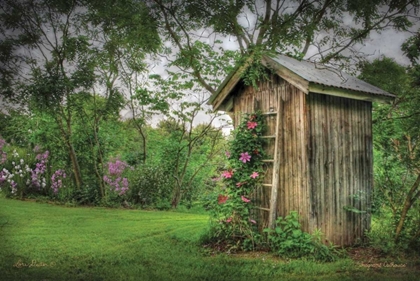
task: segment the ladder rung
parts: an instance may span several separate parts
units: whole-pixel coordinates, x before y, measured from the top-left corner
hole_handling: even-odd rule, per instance
[[[272,187],[272,184],[261,184],[265,187]]]
[[[277,111],[272,111],[274,112],[267,112],[261,114],[263,115],[276,115],[277,113]]]
[[[269,136],[263,136],[260,138],[266,139],[270,139],[271,138],[275,139],[276,137],[276,135],[271,135]]]
[[[274,161],[274,159],[265,159],[263,160],[262,161],[262,162],[267,163],[273,163]]]
[[[268,208],[258,207],[254,207],[257,209],[258,209],[266,211],[270,211],[270,209]]]

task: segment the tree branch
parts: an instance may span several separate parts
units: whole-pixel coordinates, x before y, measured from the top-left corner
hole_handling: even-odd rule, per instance
[[[350,39],[347,44],[346,44],[336,51],[331,54],[329,54],[320,62],[325,63],[326,63],[335,58],[342,52],[349,47],[358,40],[359,40],[363,38],[373,30],[378,29],[384,29],[380,27],[381,24],[388,20],[388,21],[385,25],[385,26],[389,25],[392,19],[396,16],[403,12],[404,10],[410,3],[408,3],[403,7],[402,7],[395,12],[391,14],[390,15],[391,9],[391,7],[389,7],[385,14],[378,20],[375,24],[371,25],[363,30],[355,36],[351,38]]]
[[[192,49],[189,36],[183,25],[179,21],[175,15],[172,10],[166,7],[158,0],[154,0],[158,5],[164,16],[165,24],[166,28],[168,31],[171,37],[179,48],[179,50],[185,54],[186,50],[179,39],[178,36],[172,28],[168,16],[168,12],[177,24],[182,31],[186,38],[187,42],[187,47],[190,52]],[[190,60],[189,66],[193,69],[193,73],[192,73],[202,86],[212,94],[213,94],[217,91],[211,87],[203,78],[199,70],[196,66],[192,61],[197,59],[193,55],[189,54],[186,58]]]

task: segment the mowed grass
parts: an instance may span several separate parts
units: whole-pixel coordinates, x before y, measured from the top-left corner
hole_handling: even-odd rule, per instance
[[[70,208],[32,202],[25,202],[0,198],[0,280],[418,280],[419,271],[396,268],[386,268],[370,269],[359,266],[350,259],[342,259],[334,263],[315,263],[302,260],[288,261],[277,259],[265,253],[246,255],[229,255],[223,254],[211,255],[200,246],[199,239],[208,227],[208,215],[173,212],[107,209],[103,208]]]

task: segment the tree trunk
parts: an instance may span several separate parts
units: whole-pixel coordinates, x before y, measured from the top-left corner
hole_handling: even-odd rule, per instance
[[[104,175],[103,170],[104,165],[103,160],[103,151],[102,151],[98,136],[98,128],[99,128],[98,124],[99,120],[95,118],[95,123],[94,134],[95,142],[98,147],[97,155],[95,163],[95,167],[94,167],[97,178],[100,186],[100,190],[101,198],[105,198],[105,186],[103,176]],[[93,155],[95,155],[94,151],[95,145],[91,143]]]
[[[143,126],[137,122],[139,121],[137,120],[136,120],[133,112],[133,117],[132,121],[133,121],[135,128],[136,126],[137,131],[140,135],[142,139],[143,145],[142,149],[143,157],[142,161],[144,165],[146,163],[147,155],[147,142],[146,135],[143,129]]]
[[[407,214],[416,199],[414,195],[416,191],[420,184],[420,174],[419,174],[415,182],[412,186],[406,197],[403,208],[402,210],[400,219],[396,228],[395,238],[395,242],[398,242],[399,239],[404,225]]]
[[[70,120],[66,118],[66,128],[64,125],[62,120],[62,116],[56,115],[55,118],[61,132],[61,135],[67,147],[68,152],[71,162],[72,166],[72,170],[76,187],[76,189],[80,189],[82,185],[82,180],[80,168],[77,157],[70,139],[71,137],[71,132],[72,134]]]
[[[179,186],[176,186],[174,191],[173,193],[172,200],[171,204],[172,208],[176,209],[179,204],[181,200],[181,188],[180,190]]]
[[[80,167],[77,158],[76,154],[72,145],[70,141],[68,140],[67,139],[67,144],[72,165],[73,175],[74,173],[74,178],[77,190],[78,189],[80,189],[82,185],[82,181]]]
[[[143,142],[143,164],[145,164],[146,163],[147,153],[146,141],[146,137],[142,129],[140,131]]]

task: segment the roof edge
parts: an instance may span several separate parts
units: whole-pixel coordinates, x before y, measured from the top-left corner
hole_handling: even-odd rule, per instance
[[[269,56],[262,56],[261,63],[268,69],[274,70],[275,73],[293,85],[307,94],[311,92],[342,97],[375,102],[391,103],[396,97],[396,96],[377,87],[374,87],[384,93],[376,92],[372,92],[323,84],[304,77],[304,75],[297,73],[288,67],[275,60],[276,59]],[[254,57],[250,56],[245,62],[236,66],[220,85],[217,90],[209,99],[207,103],[208,104],[213,106],[213,110],[217,111],[224,102],[241,79],[243,71],[247,68]],[[353,76],[352,77],[373,87],[375,86]],[[307,63],[314,63],[310,61],[304,61]],[[298,61],[296,59],[289,58]]]
[[[248,67],[253,58],[254,57],[250,57],[246,59],[244,63],[237,65],[225,79],[214,94],[210,97],[208,102],[207,103],[207,104],[212,105],[214,110],[217,110],[229,94],[231,91],[241,79],[242,74],[244,70]]]
[[[328,95],[333,96],[352,99],[372,102],[391,103],[394,99],[394,97],[386,95],[377,94],[373,94],[368,92],[352,90],[351,89],[339,88],[331,86],[328,86],[312,82],[309,82],[309,92]]]

